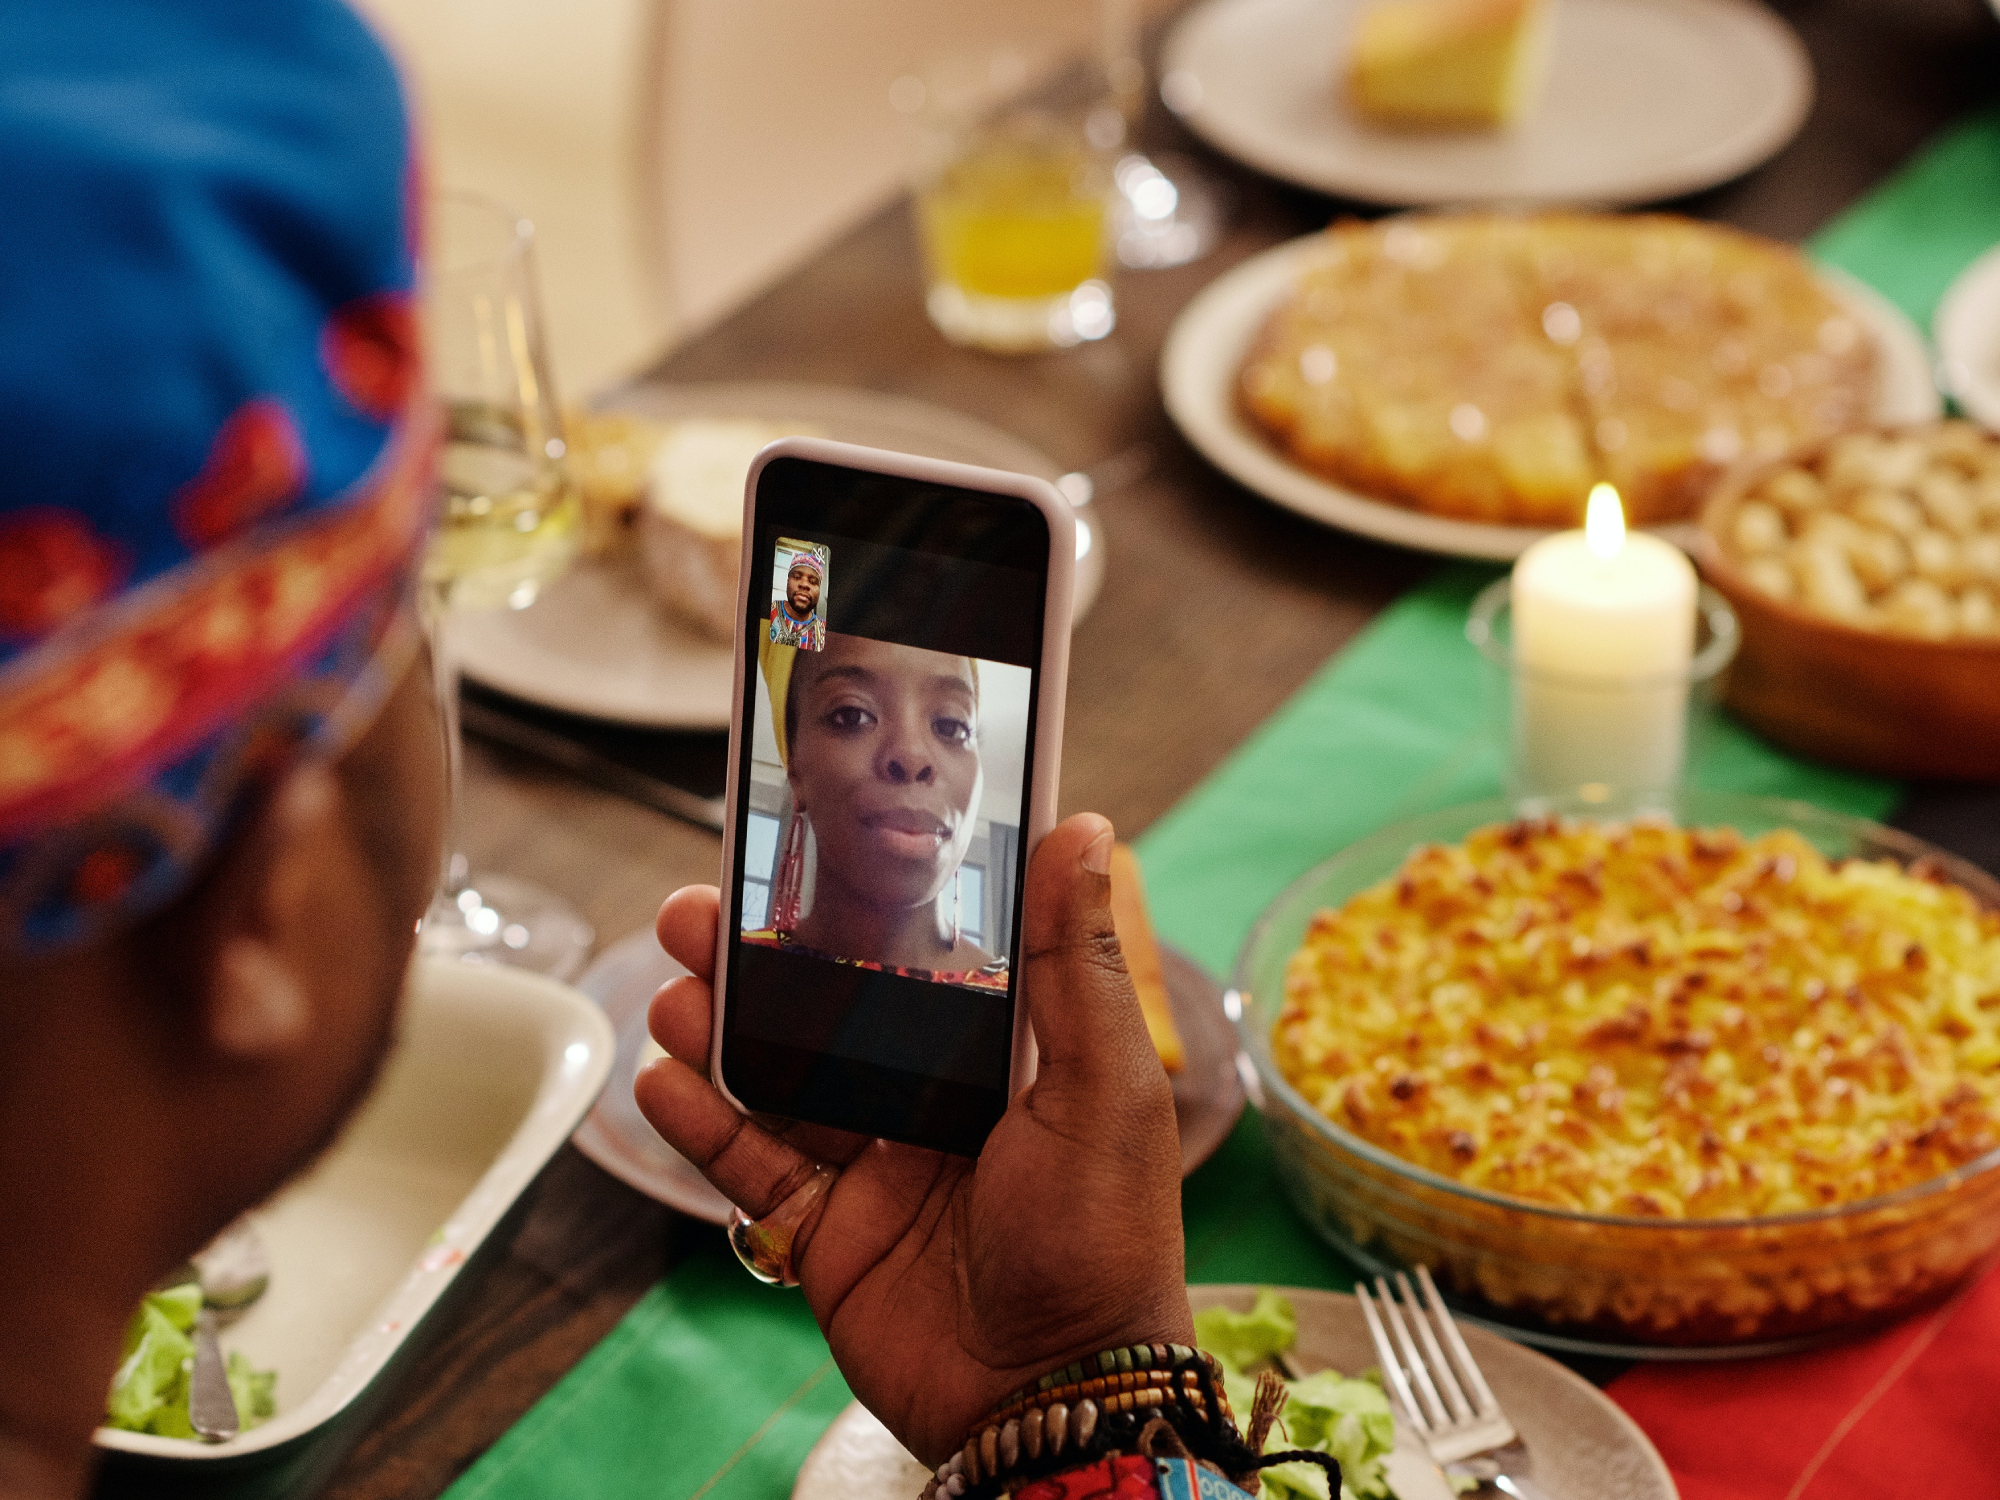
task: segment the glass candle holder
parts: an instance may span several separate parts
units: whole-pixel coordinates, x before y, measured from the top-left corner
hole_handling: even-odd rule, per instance
[[[1615,677],[1574,675],[1523,666],[1515,660],[1511,626],[1511,579],[1503,577],[1480,592],[1471,608],[1465,634],[1488,663],[1489,710],[1505,754],[1507,791],[1520,799],[1632,792],[1668,792],[1679,788],[1694,745],[1698,745],[1714,715],[1723,675],[1737,653],[1740,637],[1736,616],[1724,596],[1704,584],[1698,591],[1695,650],[1684,671]]]

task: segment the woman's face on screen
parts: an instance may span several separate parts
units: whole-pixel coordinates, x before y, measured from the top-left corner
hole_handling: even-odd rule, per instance
[[[829,634],[823,652],[800,654],[794,667],[797,714],[789,770],[795,802],[808,813],[817,846],[817,881],[835,880],[871,905],[906,909],[934,901],[957,871],[972,838],[982,786],[976,682],[968,659],[859,637]]]

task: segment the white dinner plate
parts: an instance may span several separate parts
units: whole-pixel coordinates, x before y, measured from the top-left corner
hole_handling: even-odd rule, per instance
[[[691,1216],[726,1224],[732,1206],[650,1127],[633,1100],[633,1082],[646,1053],[646,1018],[652,996],[669,979],[688,971],[661,950],[651,928],[630,934],[604,949],[575,986],[604,1009],[617,1041],[606,1090],[573,1138],[580,1151],[628,1185]],[[1223,1008],[1221,987],[1189,957],[1164,944],[1161,950],[1170,998],[1186,1052],[1186,1066],[1172,1080],[1185,1175],[1212,1155],[1232,1129],[1245,1104],[1236,1064],[1237,1035]]]
[[[1162,351],[1161,377],[1166,410],[1189,441],[1213,463],[1243,485],[1282,506],[1329,525],[1413,549],[1472,558],[1512,560],[1548,530],[1482,523],[1430,515],[1353,491],[1298,466],[1263,437],[1239,411],[1235,381],[1254,338],[1317,251],[1321,237],[1313,235],[1282,244],[1242,262],[1203,289],[1178,315]],[[1839,272],[1821,268],[1826,287],[1876,337],[1881,354],[1880,381],[1873,417],[1883,423],[1921,422],[1937,417],[1941,404],[1930,374],[1931,356],[1921,333],[1902,312],[1873,290]],[[1685,527],[1658,528],[1668,538],[1683,539]]]
[[[2000,245],[1977,258],[1954,282],[1940,303],[1933,325],[1942,376],[1949,392],[1968,416],[1989,428],[2000,430]]]
[[[1550,1496],[1595,1500],[1676,1500],[1676,1486],[1656,1450],[1636,1424],[1601,1392],[1558,1362],[1479,1327],[1461,1324],[1464,1339],[1498,1401],[1517,1428],[1529,1456],[1530,1475]],[[921,1491],[930,1474],[857,1402],[836,1419],[802,1464],[791,1500],[907,1500]],[[1354,1375],[1379,1363],[1357,1301],[1345,1294],[1313,1289],[1283,1288],[1298,1313],[1298,1338],[1292,1355],[1303,1373],[1330,1367]],[[1425,1463],[1399,1418],[1397,1451],[1389,1459],[1391,1482],[1398,1500],[1429,1500],[1449,1493],[1433,1467]],[[1197,1286],[1187,1289],[1194,1309],[1220,1304],[1247,1311],[1256,1293],[1251,1286]]]
[[[1547,74],[1533,113],[1505,131],[1397,131],[1369,124],[1347,106],[1342,81],[1353,27],[1370,0],[1207,0],[1177,23],[1162,57],[1162,94],[1196,132],[1224,152],[1266,173],[1335,196],[1382,204],[1565,203],[1616,206],[1663,200],[1729,180],[1777,153],[1803,123],[1814,95],[1811,63],[1800,41],[1782,20],[1751,0],[1554,0]]]
[[[655,605],[636,566],[627,558],[581,562],[524,611],[460,612],[451,619],[452,645],[466,676],[486,686],[547,708],[644,727],[690,730],[723,729],[730,723],[733,683],[733,648],[671,618]],[[860,389],[775,382],[637,386],[616,394],[605,406],[663,420],[712,417],[800,423],[836,440],[1056,479],[1063,471],[1036,448],[973,417],[921,402]],[[1093,603],[1104,578],[1105,548],[1093,506],[1079,510],[1079,555],[1075,617],[1080,619]]]

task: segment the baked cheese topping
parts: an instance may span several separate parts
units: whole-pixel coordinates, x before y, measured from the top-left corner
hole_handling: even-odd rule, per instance
[[[1348,1131],[1425,1168],[1497,1194],[1590,1213],[1697,1218],[1756,1216],[1820,1209],[1933,1179],[2000,1145],[2000,918],[1959,887],[1885,861],[1830,862],[1792,831],[1746,838],[1731,829],[1542,820],[1487,827],[1458,845],[1420,847],[1393,878],[1316,917],[1289,965],[1273,1043],[1277,1066],[1311,1104]]]

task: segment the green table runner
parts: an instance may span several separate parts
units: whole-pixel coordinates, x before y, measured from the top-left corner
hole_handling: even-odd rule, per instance
[[[1201,786],[1150,829],[1139,843],[1160,932],[1224,975],[1253,916],[1292,878],[1353,839],[1398,817],[1496,792],[1499,766],[1484,733],[1482,666],[1461,636],[1466,606],[1492,570],[1454,566],[1397,603],[1326,667]],[[806,1452],[849,1396],[799,1295],[765,1289],[740,1272],[719,1233],[705,1240],[448,1492],[453,1500],[784,1500]],[[1813,241],[1815,254],[1879,287],[1924,327],[1956,271],[2000,237],[2000,111],[1956,127]],[[1292,1216],[1278,1193],[1256,1119],[1248,1115],[1214,1160],[1189,1180],[1184,1196],[1190,1279],[1346,1286],[1351,1273]],[[1705,787],[1788,795],[1872,817],[1890,810],[1898,793],[1892,784],[1798,763],[1724,723],[1703,750],[1691,774]]]
[[[1155,825],[1139,843],[1157,926],[1219,975],[1228,975],[1238,945],[1259,912],[1295,877],[1376,827],[1432,809],[1499,795],[1501,762],[1484,706],[1483,662],[1464,640],[1463,627],[1472,596],[1497,570],[1454,567],[1401,600],[1294,697],[1201,786]],[[1254,1112],[1248,1112],[1219,1156],[1190,1179],[1184,1192],[1190,1282],[1252,1281],[1349,1288],[1354,1277],[1347,1263],[1307,1232],[1284,1200]],[[1890,783],[1813,766],[1781,754],[1725,719],[1713,725],[1689,778],[1709,789],[1780,795],[1877,818],[1893,808],[1898,790]]]

